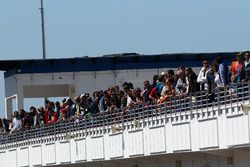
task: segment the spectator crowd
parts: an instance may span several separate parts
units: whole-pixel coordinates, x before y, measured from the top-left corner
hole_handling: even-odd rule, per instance
[[[189,67],[180,66],[176,72],[172,70],[168,70],[160,75],[154,75],[152,81],[145,80],[143,83],[143,89],[133,86],[133,83],[129,82],[124,82],[121,89],[119,85],[111,86],[106,90],[95,91],[91,97],[88,92],[72,98],[64,98],[60,104],[60,102],[46,101],[45,107],[42,106],[38,107],[31,106],[28,112],[22,109],[14,112],[10,119],[0,119],[0,135],[7,133],[11,134],[20,129],[28,129],[40,127],[58,122],[68,121],[80,119],[87,119],[97,114],[103,114],[121,111],[125,113],[141,104],[145,106],[164,103],[172,97],[185,95],[190,96],[197,92],[205,92],[212,102],[214,90],[222,89],[225,87],[233,87],[237,84],[249,81],[250,77],[250,51],[246,52],[237,54],[234,60],[232,60],[231,65],[227,66],[223,61],[220,56],[216,57],[214,61],[210,63],[206,58],[202,62],[202,66],[198,74],[198,75]]]

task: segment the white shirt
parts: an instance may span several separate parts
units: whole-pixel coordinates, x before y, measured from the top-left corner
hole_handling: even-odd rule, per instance
[[[224,86],[220,78],[220,76],[218,72],[216,74],[215,72],[215,77],[214,82],[216,87],[223,87]]]
[[[17,119],[16,118],[15,116],[12,121],[13,126],[12,130],[13,128],[13,130],[20,129],[22,124],[21,120]]]
[[[205,72],[205,67],[202,67],[199,73],[197,80],[198,83],[204,84],[204,89],[207,90],[208,90],[207,75],[208,73],[211,69],[210,68],[206,69],[206,70]]]

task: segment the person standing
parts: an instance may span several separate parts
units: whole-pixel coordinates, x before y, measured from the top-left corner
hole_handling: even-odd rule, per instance
[[[200,71],[198,75],[197,81],[200,85],[200,91],[208,91],[208,85],[207,76],[209,72],[211,69],[209,66],[209,63],[207,59],[203,60],[203,66]]]
[[[244,63],[245,73],[245,77],[246,81],[249,81],[250,79],[250,53],[248,50],[247,53],[246,51],[244,55],[245,59]]]
[[[240,82],[245,80],[245,70],[243,62],[243,58],[241,53],[240,53],[236,55],[236,61],[232,62],[232,65],[231,70],[232,74],[231,81],[236,83],[240,83]]]

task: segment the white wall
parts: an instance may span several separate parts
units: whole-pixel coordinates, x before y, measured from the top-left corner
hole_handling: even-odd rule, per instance
[[[71,132],[73,138],[69,139],[65,138],[66,134],[58,134],[50,136],[46,136],[29,141],[6,144],[0,147],[0,167],[19,166],[27,166],[40,165],[47,166],[71,163],[72,164],[77,163],[94,162],[98,161],[108,165],[116,159],[128,159],[123,162],[117,161],[113,162],[122,167],[126,164],[132,167],[135,163],[141,166],[165,166],[174,167],[177,160],[182,160],[183,166],[192,167],[200,166],[207,167],[231,167],[232,165],[228,164],[228,158],[233,157],[233,164],[236,166],[245,166],[249,162],[250,148],[249,149],[250,137],[249,131],[250,115],[247,113],[245,114],[238,110],[237,104],[233,104],[225,107],[221,107],[222,112],[218,112],[218,108],[214,108],[214,114],[198,114],[205,111],[198,110],[194,115],[194,120],[189,116],[189,112],[186,113],[185,119],[176,118],[183,115],[170,114],[151,118],[139,123],[139,127],[131,126],[135,124],[134,121],[124,124],[125,128],[123,131],[113,134],[110,130],[111,126],[92,128]],[[103,134],[103,127],[110,131]],[[16,148],[16,144],[22,144]],[[33,140],[38,142],[32,143]]]
[[[13,95],[17,93],[17,87],[16,76],[12,76],[5,78],[5,97],[8,97]]]

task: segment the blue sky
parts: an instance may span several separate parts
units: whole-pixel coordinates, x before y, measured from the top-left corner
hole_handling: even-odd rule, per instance
[[[44,0],[45,16],[47,58],[77,57],[84,56],[100,56],[106,54],[129,52],[136,52],[142,54],[178,53],[183,52],[204,52],[233,51],[250,50],[250,24],[249,20],[250,6],[250,0],[211,0],[207,1],[195,0],[184,1],[178,0],[171,1],[169,0],[128,0],[124,1],[118,0],[108,0],[104,1],[96,0]],[[0,59],[34,59],[42,57],[41,41],[40,4],[40,0],[0,0]],[[4,88],[3,73],[0,73],[0,116],[3,116],[4,106]]]

